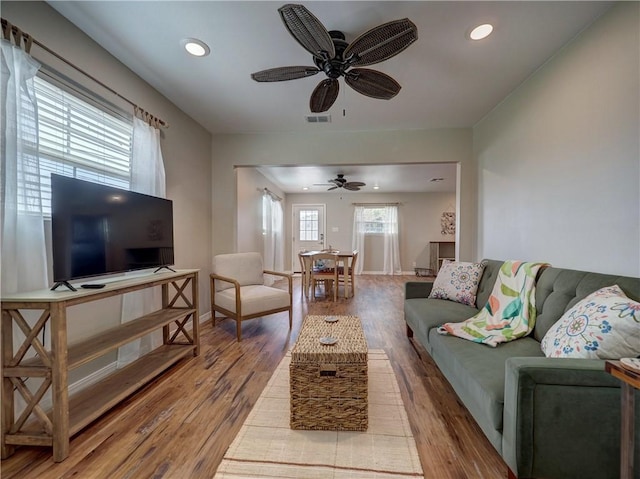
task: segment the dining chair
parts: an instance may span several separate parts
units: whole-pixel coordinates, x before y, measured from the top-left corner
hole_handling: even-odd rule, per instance
[[[298,255],[301,271],[301,294],[308,298],[309,277],[309,273],[307,264],[307,260],[303,254],[303,252],[299,252]]]
[[[215,255],[213,263],[213,271],[210,275],[212,320],[215,327],[215,313],[220,312],[226,317],[230,317],[236,321],[236,331],[238,343],[242,338],[241,322],[245,320],[269,315],[287,310],[289,318],[289,330],[292,326],[292,275],[263,269],[263,262],[261,254],[256,252]],[[264,281],[264,274],[279,276],[288,279],[288,290],[267,286]]]
[[[351,258],[345,258],[344,264],[338,268],[339,280],[344,286],[345,293],[345,297],[347,298],[355,294],[355,268],[358,256],[358,250],[354,250]]]
[[[312,297],[315,301],[316,290],[318,282],[323,282],[324,286],[324,292],[326,297],[329,287],[333,290],[333,301],[337,301],[338,281],[338,255],[334,253],[318,253],[311,256],[310,278]]]

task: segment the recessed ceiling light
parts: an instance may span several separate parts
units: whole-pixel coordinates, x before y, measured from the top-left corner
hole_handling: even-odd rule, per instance
[[[378,185],[374,185],[373,188],[374,190],[378,190],[380,187]]]
[[[307,187],[303,187],[302,189],[303,191],[307,191],[310,189]]]
[[[474,28],[469,35],[470,39],[475,40],[479,40],[483,39],[487,37],[491,34],[493,30],[493,26],[490,24],[483,24]]]
[[[194,56],[201,57],[209,55],[210,49],[208,45],[202,41],[197,39],[191,38],[187,38],[182,41],[182,45],[188,53]]]

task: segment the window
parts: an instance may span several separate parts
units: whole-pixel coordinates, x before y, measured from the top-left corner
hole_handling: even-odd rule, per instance
[[[299,237],[300,241],[318,241],[319,237],[319,213],[317,209],[315,210],[300,210],[299,225]]]
[[[364,232],[366,234],[384,234],[385,230],[385,224],[389,221],[387,217],[387,208],[383,207],[364,207],[362,216]]]
[[[132,121],[98,107],[37,76],[34,83],[38,110],[39,144],[38,159],[40,177],[39,183],[24,181],[24,189],[39,189],[42,200],[42,209],[44,216],[51,216],[51,197],[50,174],[55,173],[126,189],[130,188],[130,171],[132,148]]]

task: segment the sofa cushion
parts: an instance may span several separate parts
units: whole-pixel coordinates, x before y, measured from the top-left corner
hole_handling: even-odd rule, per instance
[[[476,306],[476,296],[478,285],[484,269],[484,263],[458,262],[445,260],[439,270],[429,297],[431,298],[448,300],[471,306]]]
[[[288,308],[290,299],[288,291],[261,285],[250,285],[239,288],[242,302],[242,316],[246,316],[281,308]],[[235,288],[231,288],[216,293],[215,298],[215,304],[235,313]]]
[[[505,374],[505,362],[509,357],[544,357],[540,347],[540,343],[529,337],[502,344],[495,348],[490,348],[482,344],[473,343],[457,337],[441,335],[434,329],[430,333],[431,355],[444,375],[497,450],[501,450],[501,434],[503,423],[503,413]]]
[[[600,289],[581,300],[563,315],[546,333],[541,343],[542,350],[547,357],[605,359],[619,359],[625,357],[635,357],[640,355],[640,304],[626,297],[618,285]]]
[[[497,260],[483,259],[482,262],[485,265],[482,276],[479,283],[476,296],[476,307],[479,309],[483,307],[487,302],[490,295],[493,289],[498,273],[504,262],[505,261]]]
[[[619,286],[627,297],[640,302],[640,278],[595,273],[549,267],[542,272],[537,282],[536,289],[536,307],[538,312],[533,333],[536,340],[541,341],[547,332],[560,318],[564,313],[584,297],[601,288],[615,284]]]
[[[476,314],[478,310],[470,306],[446,300],[438,299],[415,298],[405,300],[404,305],[405,320],[414,331],[418,333],[421,338],[427,339],[427,343],[422,345],[431,353],[428,339],[430,330],[439,326],[445,322],[461,322],[471,317]]]

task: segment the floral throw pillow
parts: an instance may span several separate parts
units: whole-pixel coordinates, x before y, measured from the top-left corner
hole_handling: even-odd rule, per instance
[[[629,299],[617,284],[599,290],[586,297],[565,313],[547,332],[540,343],[546,357],[606,359],[619,359],[623,357],[635,357],[640,355],[640,303]]]
[[[456,262],[445,260],[442,265],[434,282],[429,298],[450,300],[471,306],[475,306],[476,300],[476,295],[479,282],[485,267],[485,263]]]

